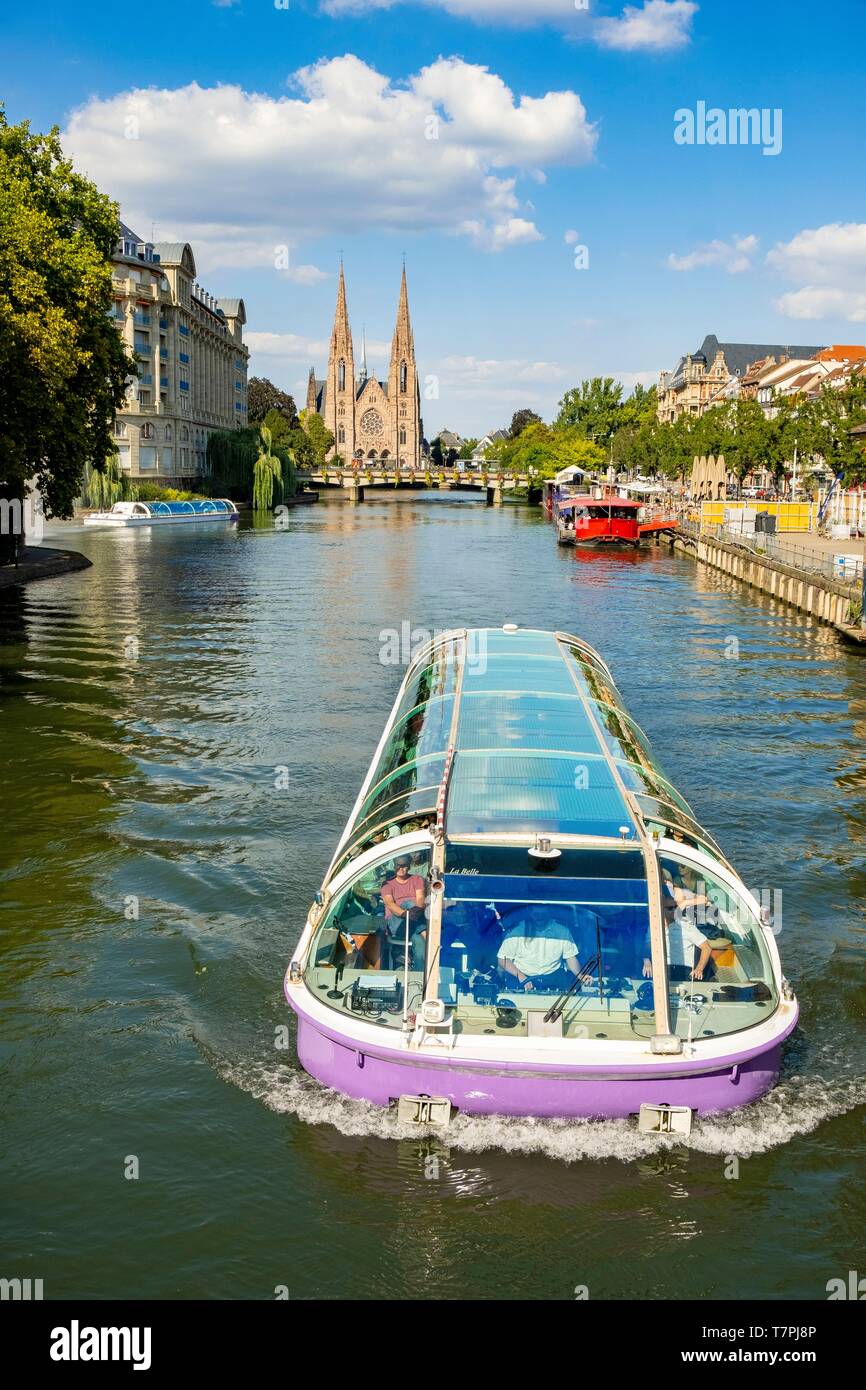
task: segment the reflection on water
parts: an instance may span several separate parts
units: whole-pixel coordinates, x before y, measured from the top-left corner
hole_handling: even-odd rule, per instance
[[[69,535],[95,562],[90,571],[0,594],[0,705],[5,823],[2,969],[7,1267],[46,1278],[46,1296],[267,1297],[284,1281],[294,1297],[569,1297],[584,1282],[594,1297],[646,1296],[649,1258],[657,1297],[737,1296],[744,1280],[758,1296],[822,1296],[827,1278],[855,1266],[864,1228],[863,1170],[866,773],[863,662],[814,621],[665,549],[603,556],[560,548],[540,513],[514,506],[488,510],[477,495],[378,496],[356,508],[335,498],[291,513],[286,532],[260,527]],[[574,631],[600,649],[662,763],[751,884],[783,892],[782,959],[802,998],[802,1029],[788,1049],[781,1086],[751,1109],[697,1122],[686,1144],[638,1135],[632,1125],[458,1117],[445,1136],[401,1131],[392,1116],[321,1089],[276,1044],[286,1020],[280,976],[377,742],[402,673],[379,660],[382,630],[511,622]],[[122,1180],[127,1154],[140,1156],[141,1181]],[[780,1267],[778,1229],[797,1231]]]

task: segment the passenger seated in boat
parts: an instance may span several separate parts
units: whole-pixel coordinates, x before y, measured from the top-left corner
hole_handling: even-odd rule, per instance
[[[373,884],[361,878],[351,889],[341,910],[335,956],[342,954],[342,963],[355,968],[368,968],[379,969],[381,965],[384,919],[379,910],[378,895]],[[341,960],[335,959],[334,963],[339,964]]]
[[[671,981],[702,980],[707,969],[711,964],[712,948],[706,936],[689,918],[687,914],[680,911],[671,900],[664,903],[664,911],[667,941],[668,974]],[[644,977],[652,977],[649,936],[647,932],[643,970]],[[695,958],[696,950],[700,953],[696,963]]]
[[[454,956],[457,969],[464,973],[475,971],[485,975],[495,968],[502,939],[502,932],[499,915],[492,907],[475,902],[455,901],[444,905],[442,925],[442,942],[443,958]]]
[[[411,873],[411,859],[407,854],[394,861],[394,875],[381,886],[381,896],[385,909],[385,930],[389,937],[403,939],[406,929],[406,914],[408,910],[412,966],[416,969],[423,968],[426,945],[427,924],[425,918],[425,907],[427,887],[426,879]]]
[[[498,962],[501,969],[529,991],[539,989],[554,993],[571,977],[580,974],[578,949],[564,918],[556,916],[555,906],[536,905],[523,906],[510,913],[503,923],[505,935],[498,952]]]

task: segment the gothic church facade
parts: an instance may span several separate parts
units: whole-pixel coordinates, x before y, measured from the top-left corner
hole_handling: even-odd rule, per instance
[[[335,317],[330,345],[327,377],[317,380],[314,368],[310,370],[306,408],[320,415],[335,441],[328,457],[340,455],[346,464],[362,460],[377,463],[419,466],[422,454],[423,428],[420,412],[420,393],[409,309],[405,266],[402,278],[387,381],[368,376],[365,351],[359,376],[355,376],[353,345],[347,306],[344,273],[341,264]]]

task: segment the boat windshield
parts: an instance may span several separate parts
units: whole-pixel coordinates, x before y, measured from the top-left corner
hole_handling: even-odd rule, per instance
[[[416,1013],[423,999],[431,849],[422,847],[384,855],[357,875],[330,903],[318,927],[308,957],[304,979],[310,991],[328,1005],[364,1020],[399,1029],[402,1025],[404,1011]]]
[[[662,876],[672,1029],[681,1037],[696,1039],[732,1033],[764,1021],[778,1005],[778,994],[763,927],[743,896],[729,889],[718,876],[689,863],[685,856],[661,855],[660,862]]]
[[[453,845],[448,848],[441,939],[440,995],[454,1010],[454,1032],[467,1034],[633,1040],[653,1035],[652,984],[644,978],[644,945],[649,929],[647,890],[642,854],[634,849],[619,851],[567,850],[552,864],[534,862],[523,848]]]

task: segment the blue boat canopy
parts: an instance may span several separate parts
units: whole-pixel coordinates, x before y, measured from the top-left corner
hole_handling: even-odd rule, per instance
[[[722,857],[717,845],[697,823],[689,807],[658,767],[645,735],[626,712],[606,665],[592,648],[570,635],[528,630],[476,629],[444,635],[426,644],[414,659],[363,797],[343,838],[341,863],[369,842],[433,822],[444,803],[448,839],[509,834],[563,835],[636,841],[635,806],[650,830],[673,831]],[[443,784],[449,751],[447,798]]]
[[[142,503],[153,516],[197,515],[232,514],[235,507],[231,501],[224,499],[198,499],[181,501],[155,501]]]

